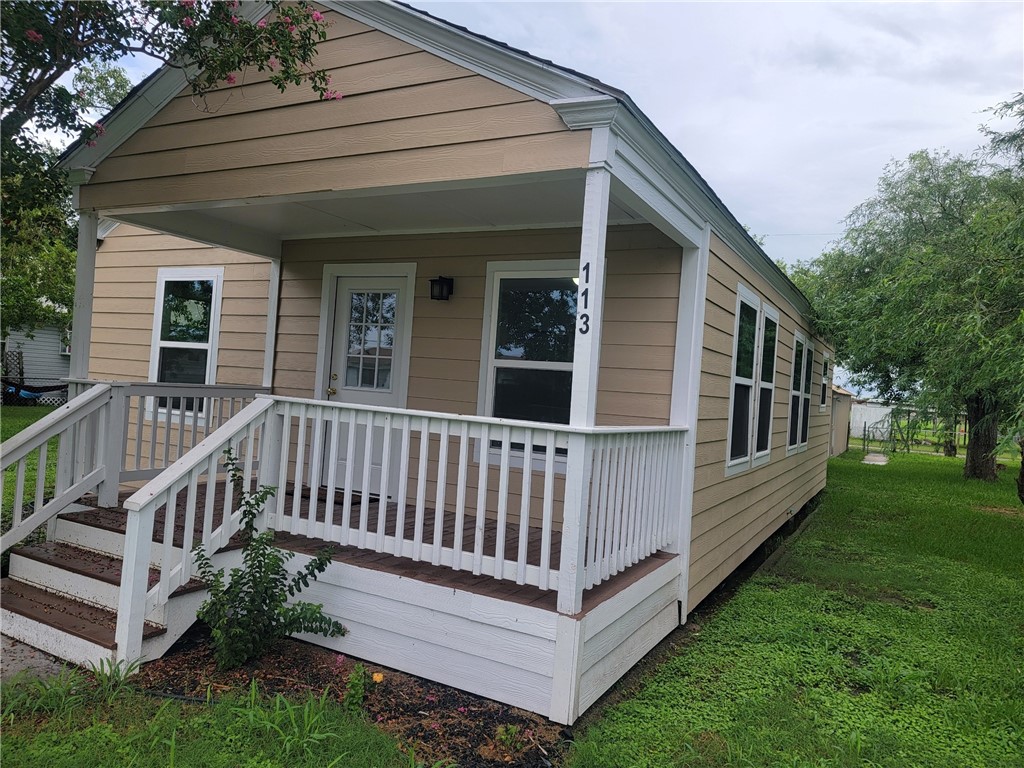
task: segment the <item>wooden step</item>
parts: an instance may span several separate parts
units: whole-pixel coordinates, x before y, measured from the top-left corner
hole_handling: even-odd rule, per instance
[[[8,611],[112,651],[116,648],[115,635],[117,617],[115,612],[98,608],[34,587],[11,578],[0,579],[3,611]],[[167,629],[148,622],[143,627],[143,638],[147,639],[164,634]]]
[[[73,546],[65,543],[48,542],[41,544],[15,548],[12,553],[53,567],[115,586],[119,586],[121,582],[122,566],[121,559]],[[152,588],[159,580],[159,569],[149,568],[148,588]]]
[[[122,509],[90,508],[60,515],[62,519],[82,525],[96,528],[123,536],[126,530],[128,513]],[[152,539],[154,543],[162,544],[164,540],[165,508],[161,507],[156,512]],[[184,511],[179,509],[174,526],[172,542],[175,547],[182,548],[184,541]],[[203,527],[202,514],[198,513],[196,517],[193,533],[193,542],[201,542]],[[236,533],[220,551],[241,547],[241,541]],[[219,526],[219,516],[215,516],[214,524]]]

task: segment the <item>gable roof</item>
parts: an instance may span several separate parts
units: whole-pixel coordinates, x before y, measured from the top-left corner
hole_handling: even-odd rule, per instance
[[[320,5],[380,30],[553,106],[571,127],[587,127],[588,116],[612,103],[621,107],[627,116],[616,124],[646,149],[667,159],[671,167],[661,169],[667,177],[681,179],[689,202],[710,220],[717,234],[805,315],[811,309],[808,300],[759,245],[700,174],[625,92],[590,76],[450,22],[398,0],[319,0]],[[188,84],[184,70],[164,66],[139,83],[103,120],[106,130],[104,141],[92,147],[80,138],[61,155],[60,166],[70,169],[83,169],[86,182],[92,170],[172,100]],[[256,21],[270,13],[270,6],[263,1],[243,4],[240,11],[247,20]],[[577,114],[577,125],[570,123]]]

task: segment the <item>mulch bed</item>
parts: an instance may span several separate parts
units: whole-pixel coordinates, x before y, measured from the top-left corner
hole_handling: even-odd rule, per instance
[[[384,667],[363,662],[368,676],[364,706],[368,719],[395,737],[404,749],[414,748],[418,760],[429,766],[438,761],[452,761],[461,768],[487,768],[512,765],[528,768],[549,768],[565,752],[569,730],[541,716]],[[341,702],[349,674],[357,661],[337,653],[299,640],[285,640],[266,655],[233,671],[217,671],[207,628],[198,622],[163,658],[144,665],[132,681],[148,692],[205,701],[208,691],[214,698],[236,694],[244,697],[254,679],[262,692],[302,699],[310,695],[319,697],[324,691]],[[501,727],[516,726],[521,748],[513,752],[496,738]],[[371,682],[375,672],[383,675],[381,682]]]

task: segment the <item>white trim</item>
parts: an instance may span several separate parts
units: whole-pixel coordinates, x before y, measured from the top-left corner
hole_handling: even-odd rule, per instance
[[[98,217],[94,212],[81,211],[79,217],[75,280],[74,304],[72,318],[72,327],[78,327],[80,331],[72,336],[72,347],[69,368],[69,378],[82,379],[88,378],[90,359],[90,349],[96,262]]]
[[[774,416],[775,384],[778,373],[778,345],[780,326],[780,314],[772,305],[762,302],[762,311],[759,320],[757,352],[757,375],[755,385],[754,412],[752,416],[752,448],[751,469],[770,463],[772,447],[772,428]],[[763,380],[763,367],[766,326],[768,320],[772,321],[776,328],[774,346],[772,352],[773,368],[770,380]],[[768,444],[766,450],[757,451],[757,440],[761,403],[766,391],[769,404],[768,419]]]
[[[270,268],[268,280],[268,299],[263,371],[262,376],[262,387],[271,388],[273,383],[274,362],[276,350],[276,344],[282,264],[280,259],[273,259],[270,263]]]
[[[808,440],[802,436],[805,430],[804,421],[804,401],[807,401],[807,418],[809,422],[810,410],[810,401],[813,390],[813,359],[814,347],[809,337],[801,329],[794,330],[793,355],[787,392],[787,422],[786,455],[807,451]],[[792,401],[794,394],[798,395],[799,399],[796,417],[796,443],[790,443],[790,434],[793,420]],[[809,356],[812,375],[812,386],[805,392],[806,369]],[[799,372],[799,379],[796,379],[797,372],[796,367],[797,363],[796,346],[798,342],[802,345],[801,368]],[[806,429],[809,437],[809,425]],[[794,390],[794,382],[798,386]]]
[[[750,468],[752,450],[750,428],[752,415],[755,409],[755,384],[758,372],[758,333],[760,329],[761,299],[743,284],[738,284],[736,294],[732,351],[730,363],[729,406],[727,425],[726,456],[726,477]],[[733,458],[733,434],[735,410],[735,392],[737,383],[749,387],[747,418],[746,451],[741,457]],[[740,377],[736,371],[739,348],[740,330],[743,304],[754,309],[753,347],[751,351],[751,371],[749,377]]]
[[[818,398],[818,413],[825,413],[832,398],[829,396],[831,389],[833,374],[833,370],[830,351],[823,350],[822,375],[820,384],[821,388]]]
[[[365,263],[332,263],[324,265],[322,279],[320,317],[318,332],[316,369],[314,384],[314,390],[310,395],[315,399],[328,399],[326,391],[330,385],[329,376],[331,361],[330,343],[334,333],[337,302],[337,287],[339,278],[385,277],[403,277],[407,280],[404,292],[405,297],[400,306],[400,334],[396,342],[401,353],[392,362],[395,381],[394,394],[403,409],[407,405],[414,309],[416,270],[416,262]]]
[[[158,269],[154,307],[148,381],[158,382],[160,348],[185,348],[204,349],[208,350],[205,384],[216,384],[217,361],[219,342],[221,308],[223,293],[224,267],[163,267]],[[190,281],[211,281],[213,285],[209,333],[209,341],[205,343],[185,342],[166,342],[161,339],[164,287],[167,282]]]
[[[321,4],[406,42],[542,101],[547,102],[554,98],[570,98],[600,94],[599,87],[581,77],[575,76],[560,68],[472,34],[458,30],[448,24],[390,2],[365,2],[361,0],[323,0]]]

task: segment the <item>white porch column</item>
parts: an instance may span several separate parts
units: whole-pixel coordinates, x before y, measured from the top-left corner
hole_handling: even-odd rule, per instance
[[[78,240],[72,330],[70,369],[70,378],[88,379],[92,320],[93,298],[96,260],[98,215],[91,211],[79,211]]]
[[[570,426],[593,427],[595,423],[602,329],[606,259],[606,244],[611,175],[605,166],[588,169],[586,180],[580,258],[576,329],[570,414]],[[584,566],[586,531],[585,513],[588,501],[591,460],[588,437],[583,434],[574,434],[569,437],[557,608],[560,613],[574,615],[581,611],[585,579]]]

